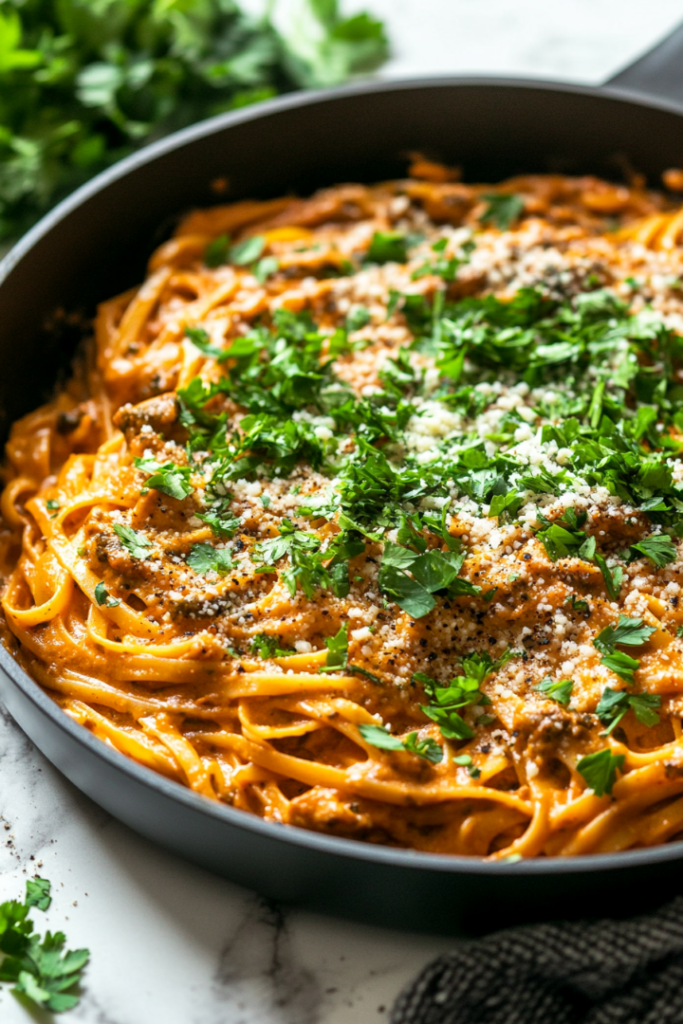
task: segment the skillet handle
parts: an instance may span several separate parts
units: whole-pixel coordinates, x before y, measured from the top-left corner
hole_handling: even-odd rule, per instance
[[[639,95],[645,98],[663,99],[683,104],[683,22],[666,37],[644,55],[609,79],[604,84],[608,88]]]

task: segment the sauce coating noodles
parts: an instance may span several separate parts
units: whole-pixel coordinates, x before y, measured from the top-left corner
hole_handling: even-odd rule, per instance
[[[683,834],[682,644],[683,410],[683,211],[665,195],[585,177],[525,176],[495,186],[462,184],[456,172],[416,156],[408,179],[373,186],[341,185],[302,199],[242,202],[190,214],[152,257],[145,284],[100,306],[87,355],[58,397],[14,425],[7,448],[0,540],[6,642],[29,673],[73,719],[124,755],[208,797],[279,822],[375,843],[497,859],[607,852],[666,842]]]

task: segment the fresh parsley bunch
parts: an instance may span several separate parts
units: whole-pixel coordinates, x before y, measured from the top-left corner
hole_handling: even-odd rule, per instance
[[[62,932],[47,933],[43,939],[34,931],[33,923],[28,916],[31,909],[47,910],[51,901],[49,880],[36,878],[27,880],[25,902],[9,901],[0,904],[0,982],[13,982],[15,991],[42,1009],[54,1012],[69,1010],[78,1004],[79,998],[76,989],[89,958],[88,949],[64,951],[66,939]]]
[[[337,0],[302,0],[283,26],[276,27],[271,2],[259,18],[246,13],[235,0],[0,0],[0,239],[16,237],[60,199],[97,172],[144,144],[203,118],[301,87],[329,86],[379,65],[388,53],[383,24],[364,12],[344,19],[339,12]]]

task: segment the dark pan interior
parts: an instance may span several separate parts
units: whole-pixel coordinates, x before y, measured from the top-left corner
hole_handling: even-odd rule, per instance
[[[96,303],[141,280],[148,255],[172,230],[175,216],[192,207],[216,203],[211,181],[227,177],[231,189],[217,201],[300,193],[344,180],[370,181],[404,174],[408,150],[419,150],[462,166],[467,180],[496,180],[519,171],[593,172],[619,180],[628,166],[646,174],[655,187],[664,168],[683,165],[683,115],[664,102],[656,107],[593,90],[531,83],[443,79],[356,87],[320,96],[299,95],[198,125],[127,160],[80,191],[40,223],[7,257],[0,269],[0,436],[16,417],[35,407],[53,387],[58,372],[66,368]],[[515,865],[479,863],[458,858],[433,858],[290,831],[207,802],[112,752],[72,722],[30,681],[4,649],[0,651],[0,695],[13,716],[47,756],[82,790],[133,828],[194,861],[277,898],[300,901],[312,907],[409,928],[451,931],[472,920],[483,930],[508,919],[628,910],[666,898],[678,885],[683,845],[568,862],[529,861]]]

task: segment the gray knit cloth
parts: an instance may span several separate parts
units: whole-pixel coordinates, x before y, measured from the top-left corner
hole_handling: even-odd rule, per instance
[[[683,1024],[683,897],[678,898],[654,914],[629,919],[532,925],[498,932],[472,942],[458,941],[452,951],[430,964],[400,995],[391,1014],[390,1024]]]

